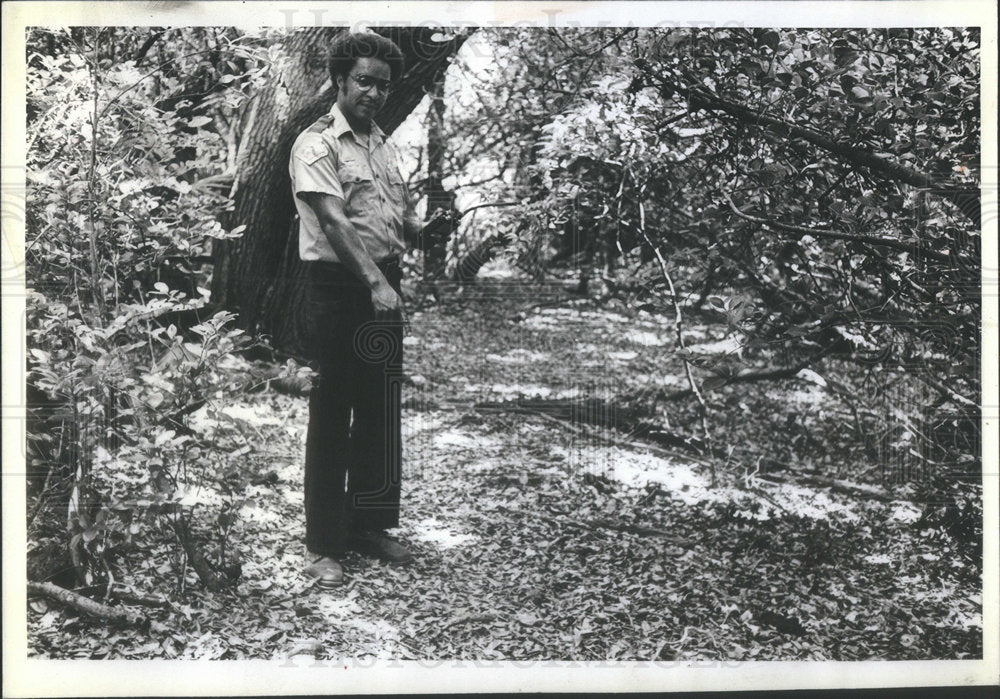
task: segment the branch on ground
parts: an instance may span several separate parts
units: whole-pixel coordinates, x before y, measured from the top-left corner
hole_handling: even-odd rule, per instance
[[[43,596],[87,615],[117,624],[128,625],[140,625],[146,623],[145,617],[101,603],[49,582],[36,582],[28,581],[27,586],[28,595]]]

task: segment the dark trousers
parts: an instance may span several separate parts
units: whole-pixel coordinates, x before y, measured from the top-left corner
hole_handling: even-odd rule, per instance
[[[351,530],[398,527],[400,494],[401,458],[400,390],[402,375],[402,324],[398,317],[376,319],[372,306],[370,289],[342,266],[330,263],[308,262],[307,305],[309,345],[320,372],[310,396],[305,472],[306,544],[309,552],[335,556],[344,553]],[[397,263],[379,264],[386,277],[398,294],[401,274]]]

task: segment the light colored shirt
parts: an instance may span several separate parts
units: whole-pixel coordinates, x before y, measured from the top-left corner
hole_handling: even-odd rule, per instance
[[[355,133],[336,103],[330,112],[300,134],[292,146],[289,167],[296,208],[299,216],[299,253],[302,260],[339,261],[320,225],[315,212],[302,198],[302,193],[315,192],[334,196],[343,200],[346,217],[352,222],[364,247],[372,259],[377,262],[404,252],[403,227],[406,218],[415,219],[413,203],[399,169],[398,155],[382,130],[373,122],[366,143],[364,135]]]

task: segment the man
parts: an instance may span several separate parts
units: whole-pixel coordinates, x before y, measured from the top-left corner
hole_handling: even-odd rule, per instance
[[[400,290],[399,255],[404,251],[404,239],[419,239],[420,225],[399,168],[396,154],[373,119],[386,101],[390,85],[403,71],[403,54],[393,42],[376,34],[343,32],[330,45],[329,71],[339,93],[333,109],[298,136],[290,154],[290,173],[300,224],[300,254],[308,270],[307,299],[311,350],[320,372],[310,397],[305,474],[306,539],[309,559],[306,571],[323,587],[332,587],[344,581],[340,559],[350,549],[402,564],[412,558],[406,548],[386,535],[385,530],[398,526],[400,490],[400,387],[404,314]]]

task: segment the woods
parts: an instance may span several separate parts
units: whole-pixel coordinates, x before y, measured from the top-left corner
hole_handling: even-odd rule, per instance
[[[412,321],[403,389],[411,535],[426,560],[407,572],[359,564],[342,610],[298,578],[304,404],[313,372],[302,357],[304,287],[287,161],[293,139],[335,103],[325,47],[340,28],[33,28],[28,32],[26,269],[29,645],[34,655],[61,658],[60,638],[84,628],[73,650],[94,657],[270,657],[335,616],[350,630],[322,641],[338,653],[407,658],[596,659],[932,659],[982,657],[983,464],[982,358],[982,192],[980,34],[977,28],[809,29],[735,28],[373,28],[402,48],[406,68],[376,120],[404,154],[403,173],[426,221],[443,212],[403,262]],[[400,583],[383,610],[370,590],[385,575]],[[385,637],[343,620],[372,617],[394,629]],[[246,627],[225,642],[223,626]]]

